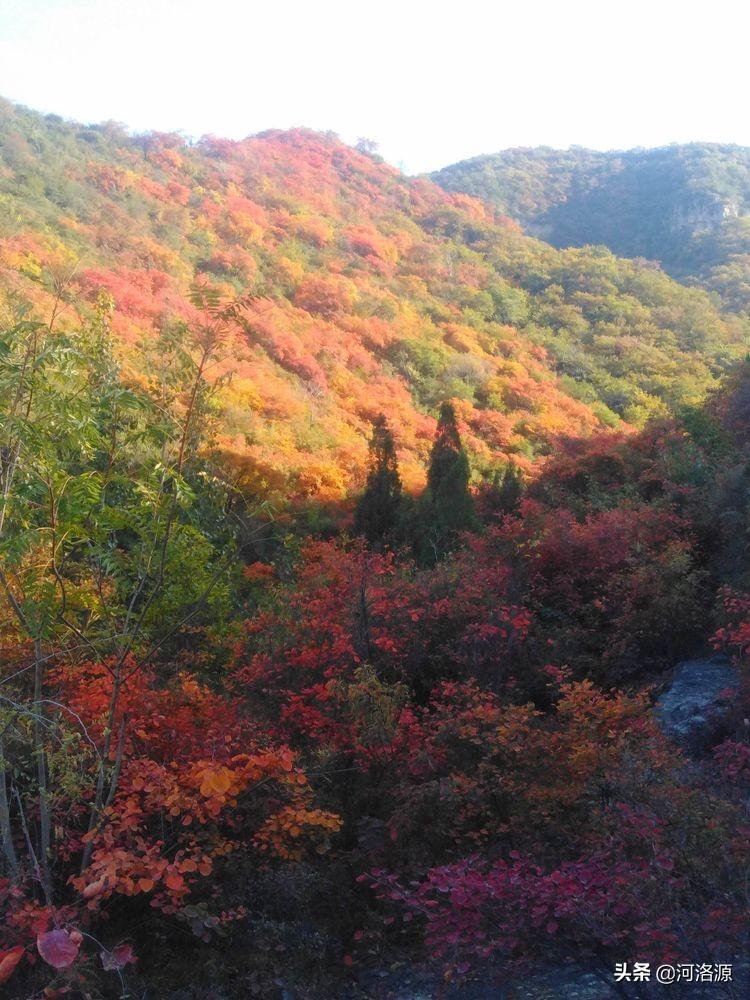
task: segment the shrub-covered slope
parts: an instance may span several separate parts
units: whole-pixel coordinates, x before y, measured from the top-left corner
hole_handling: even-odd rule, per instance
[[[697,400],[749,342],[744,319],[719,314],[705,293],[680,286],[652,267],[623,261],[600,249],[557,250],[524,235],[511,223],[465,195],[449,194],[427,179],[412,179],[327,135],[302,130],[268,132],[237,143],[208,137],[192,145],[173,135],[128,136],[118,125],[80,126],[4,103],[0,108],[0,309],[7,315],[28,299],[60,328],[75,324],[103,291],[114,299],[114,326],[128,364],[138,369],[158,328],[194,317],[187,293],[196,277],[215,286],[227,300],[240,297],[237,344],[215,373],[230,376],[221,394],[221,446],[251,486],[283,498],[338,498],[362,482],[370,422],[381,411],[389,415],[407,487],[421,484],[439,402],[454,398],[476,475],[512,456],[522,465],[549,451],[561,435],[585,435],[604,425],[633,424]]]
[[[8,108],[3,133],[0,364],[0,991],[11,1000],[61,996],[383,998],[416,966],[459,993],[552,968],[582,969],[606,983],[625,954],[650,964],[735,970],[734,996],[747,995],[750,744],[750,365],[735,364],[719,389],[690,406],[747,347],[742,317],[722,317],[705,294],[604,250],[558,250],[529,238],[475,202],[402,175],[328,137],[300,131],[189,146],[174,137],[129,138],[113,126],[88,129]],[[707,642],[736,658],[741,683],[723,695],[693,760],[657,728],[650,699],[671,665]],[[353,521],[287,509],[280,530],[263,530],[253,489],[243,498],[212,452],[214,434],[230,463],[280,498],[337,497],[368,476]],[[472,485],[467,443],[475,473],[512,455],[499,477]]]

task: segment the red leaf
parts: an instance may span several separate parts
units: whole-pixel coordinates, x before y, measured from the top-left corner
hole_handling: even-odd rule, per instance
[[[0,951],[0,984],[4,983],[9,979],[24,953],[24,947],[19,945],[7,950]]]
[[[67,968],[74,962],[78,954],[80,941],[73,938],[67,931],[57,929],[37,936],[37,946],[40,956],[51,966],[58,969]]]
[[[136,961],[131,944],[120,944],[110,951],[101,951],[101,960],[103,968],[107,971],[116,971],[122,969],[128,964]]]

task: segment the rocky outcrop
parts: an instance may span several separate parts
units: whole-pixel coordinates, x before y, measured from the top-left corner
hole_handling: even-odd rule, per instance
[[[738,687],[739,677],[737,669],[727,657],[718,655],[709,658],[690,660],[677,665],[672,681],[657,702],[655,710],[656,716],[664,732],[680,743],[694,745],[699,744],[708,731],[720,718],[730,703],[730,692]]]
[[[602,978],[591,972],[571,964],[538,971],[523,978],[500,984],[494,981],[496,977],[490,972],[478,981],[447,985],[438,975],[407,966],[396,971],[372,970],[362,981],[363,994],[356,993],[356,1000],[423,1000],[562,1000],[616,1000],[618,994]]]
[[[673,213],[670,228],[673,233],[686,231],[693,236],[717,230],[726,219],[739,217],[740,211],[737,203],[716,198],[705,198],[683,202],[678,202]]]

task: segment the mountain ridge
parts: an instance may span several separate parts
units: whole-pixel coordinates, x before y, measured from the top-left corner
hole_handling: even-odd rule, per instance
[[[273,497],[340,499],[362,484],[370,423],[382,411],[392,422],[405,482],[410,489],[421,487],[437,409],[443,399],[454,399],[476,475],[487,474],[510,459],[524,467],[553,450],[558,437],[635,424],[698,400],[745,350],[749,327],[739,318],[720,314],[704,293],[684,288],[647,265],[622,261],[599,250],[560,251],[522,234],[516,225],[465,194],[447,193],[426,178],[412,178],[327,134],[304,129],[271,130],[238,142],[208,137],[191,146],[174,134],[127,135],[118,125],[83,126],[4,103],[0,108],[0,305],[8,316],[19,301],[29,300],[43,316],[54,306],[56,284],[65,279],[61,324],[77,322],[103,292],[114,302],[113,326],[128,360],[137,369],[144,350],[165,323],[190,322],[189,286],[198,277],[227,299],[242,298],[244,305],[237,354],[221,373],[232,378],[222,393],[219,447],[249,488]]]
[[[718,295],[725,307],[747,312],[750,295],[750,148],[729,144],[696,142],[659,147],[603,152],[575,146],[563,151],[545,147],[509,149],[459,162],[429,175],[448,190],[473,194],[519,221],[528,233],[542,237],[558,247],[603,244],[622,257],[656,259],[676,279],[698,285]]]

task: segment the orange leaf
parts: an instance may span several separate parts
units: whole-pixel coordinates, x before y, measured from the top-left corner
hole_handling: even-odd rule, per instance
[[[87,885],[83,890],[82,894],[84,899],[90,899],[101,892],[105,887],[107,881],[103,878]]]
[[[174,873],[169,873],[164,880],[166,886],[174,891],[180,891],[184,886],[184,880],[181,875]]]
[[[207,797],[214,795],[224,795],[228,791],[232,784],[233,774],[230,770],[224,767],[219,767],[215,769],[208,769],[203,772],[200,790],[203,795]]]

